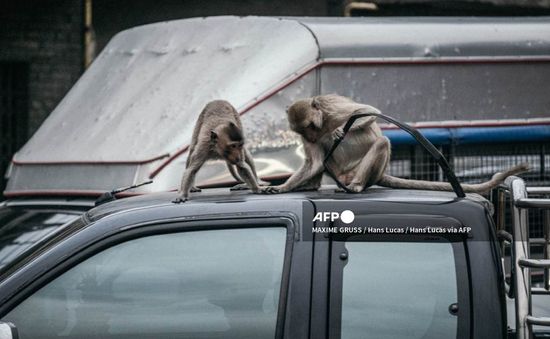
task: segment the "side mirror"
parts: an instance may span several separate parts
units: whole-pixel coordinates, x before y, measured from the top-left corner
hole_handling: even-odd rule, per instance
[[[16,327],[13,323],[5,322],[0,322],[0,339],[19,339],[19,337],[18,332]]]

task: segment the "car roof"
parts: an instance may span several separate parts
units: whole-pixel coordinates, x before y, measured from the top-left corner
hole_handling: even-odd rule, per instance
[[[184,203],[178,204],[172,202],[180,195],[174,192],[149,194],[117,200],[97,207],[88,211],[86,216],[89,221],[96,221],[111,215],[131,212],[137,210],[173,209],[181,211],[175,214],[187,215],[191,214],[196,216],[233,211],[245,211],[254,205],[262,205],[264,210],[282,210],[286,204],[294,204],[304,201],[338,201],[361,202],[367,203],[372,202],[388,202],[393,203],[398,202],[422,204],[442,204],[451,202],[457,199],[454,192],[396,189],[377,187],[372,187],[361,193],[351,194],[337,190],[336,185],[323,185],[318,191],[294,192],[279,194],[253,194],[249,191],[231,191],[227,188],[220,188],[204,189],[199,193],[192,193],[189,200]],[[476,194],[467,194],[466,199],[475,202],[480,203],[490,209],[491,205],[485,198]],[[241,203],[238,207],[235,203]]]
[[[383,17],[373,18],[357,17],[353,18],[345,17],[294,18],[310,29],[318,42],[320,58],[329,58],[355,57],[364,58],[384,58],[391,57],[416,58],[474,56],[489,56],[493,57],[504,56],[548,55],[550,40],[547,35],[550,31],[547,18],[508,18],[452,17]],[[533,38],[537,43],[533,47]]]

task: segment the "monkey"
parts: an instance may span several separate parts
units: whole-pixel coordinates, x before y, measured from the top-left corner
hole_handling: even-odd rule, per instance
[[[238,112],[229,102],[222,100],[215,100],[208,103],[201,112],[196,123],[193,133],[185,169],[179,190],[180,197],[173,201],[179,203],[184,202],[188,199],[189,191],[201,191],[192,185],[198,171],[207,160],[214,159],[224,159],[231,175],[239,182],[244,182],[255,194],[260,191],[256,169],[251,154],[244,145],[244,138],[242,130],[242,126]]]
[[[356,113],[381,113],[375,107],[358,103],[349,98],[333,94],[327,94],[295,101],[286,111],[290,129],[300,135],[305,155],[304,164],[280,186],[267,186],[262,189],[262,193],[281,193],[300,190],[316,190],[320,187],[324,168],[323,162],[335,139],[343,134],[343,125]],[[345,178],[345,187],[354,192],[361,192],[366,188],[373,185],[396,188],[434,190],[439,191],[452,191],[452,187],[449,183],[406,179],[390,176],[386,172],[390,159],[391,147],[389,139],[383,135],[375,116],[359,118],[348,132],[347,136],[326,163],[330,170],[339,178]],[[528,164],[522,163],[501,173],[497,173],[488,181],[478,184],[461,184],[465,193],[485,193],[504,181],[506,177],[528,171]]]

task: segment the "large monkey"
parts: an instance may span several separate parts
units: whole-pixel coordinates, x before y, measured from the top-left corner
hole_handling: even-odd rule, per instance
[[[239,114],[229,102],[221,100],[216,100],[207,104],[200,114],[194,129],[185,171],[182,178],[179,192],[181,196],[173,202],[179,203],[186,201],[190,190],[199,191],[196,187],[192,188],[195,176],[198,171],[208,159],[224,159],[231,174],[238,182],[245,182],[254,193],[259,193],[258,180],[253,160],[251,155],[244,145],[244,138]]]
[[[323,161],[334,142],[334,138],[342,133],[342,127],[357,110],[361,109],[361,113],[380,113],[377,109],[371,106],[358,103],[346,97],[330,94],[300,100],[292,104],[287,111],[290,128],[301,136],[305,155],[304,164],[283,185],[266,187],[264,191],[268,193],[280,193],[297,190],[314,190],[319,188],[324,170]],[[387,187],[447,191],[453,191],[450,183],[402,179],[385,174],[390,158],[391,149],[389,140],[383,136],[379,127],[375,121],[376,117],[365,117],[357,120],[344,140],[332,155],[327,164],[334,174],[340,178],[347,178],[345,183],[349,189],[355,192],[359,192],[374,184]],[[500,184],[506,177],[527,171],[527,164],[520,164],[509,169],[502,173],[496,173],[489,181],[478,184],[462,184],[465,192],[484,193]]]

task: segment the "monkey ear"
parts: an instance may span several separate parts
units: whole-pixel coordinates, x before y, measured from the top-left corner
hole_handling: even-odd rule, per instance
[[[241,130],[235,123],[231,122],[229,124],[229,136],[231,140],[236,141],[241,141],[244,139]]]
[[[319,110],[318,110],[314,112],[311,117],[311,122],[315,125],[317,129],[321,129],[323,124],[323,116],[321,111]]]
[[[211,130],[210,133],[210,137],[211,141],[216,141],[218,137],[217,133],[213,130]]]
[[[312,99],[311,106],[316,109],[320,109],[320,103],[317,97],[313,97]]]

